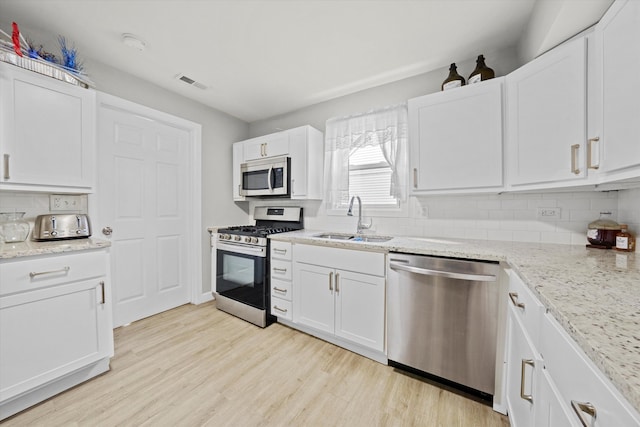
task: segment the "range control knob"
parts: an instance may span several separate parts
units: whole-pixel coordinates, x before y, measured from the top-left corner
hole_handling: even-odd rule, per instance
[[[251,239],[251,243],[258,243],[258,238],[256,237],[252,237]]]
[[[251,237],[245,237],[244,240],[246,243],[250,243],[251,241]]]
[[[234,235],[234,239],[235,241],[239,241],[241,240],[241,236],[237,235],[235,237]]]

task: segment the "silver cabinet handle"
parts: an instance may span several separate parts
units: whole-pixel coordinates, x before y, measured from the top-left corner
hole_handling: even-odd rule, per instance
[[[578,402],[574,400],[571,400],[571,405],[578,417],[583,427],[588,427],[593,424],[588,423],[584,418],[582,414],[585,413],[592,417],[592,420],[595,420],[597,416],[597,412],[595,406],[588,402]]]
[[[497,280],[495,275],[483,275],[460,273],[437,270],[426,269],[393,263],[388,264],[392,270],[401,271],[405,271],[418,274],[425,275],[449,278],[472,281],[493,282]]]
[[[104,281],[100,281],[99,284],[101,287],[101,304],[105,304],[106,301],[105,296],[105,283]]]
[[[339,277],[340,277],[339,273],[336,273],[335,278],[335,289],[336,293],[339,293]]]
[[[329,290],[332,291],[333,291],[333,272],[330,272],[329,277]]]
[[[527,395],[523,393],[525,393],[524,388],[525,390],[525,369],[527,365],[532,366],[530,367],[535,368],[535,364],[533,360],[531,359],[522,359],[521,366],[521,382],[520,397],[525,400],[531,403],[533,403],[533,397],[531,394]]]
[[[418,178],[418,173],[417,168],[414,168],[413,171],[413,184],[414,188],[417,188],[418,186],[418,182],[417,184]]]
[[[59,273],[63,273],[61,272],[67,273],[70,269],[69,265],[62,268],[63,269],[49,271],[41,272],[30,272],[29,274],[30,278],[33,278],[41,275],[45,275]]]
[[[516,307],[521,308],[524,310],[525,308],[525,304],[520,302],[518,302],[518,293],[514,292],[511,292],[508,294],[512,302]]]
[[[285,254],[287,253],[287,249],[285,249],[273,248],[273,251],[277,253]]]
[[[287,313],[287,311],[289,310],[280,308],[277,306],[275,304],[273,308],[278,311],[283,313]]]
[[[111,235],[113,231],[111,227],[107,226],[102,229],[102,233],[107,236]]]
[[[596,138],[592,138],[588,139],[587,144],[587,168],[590,169],[595,169],[595,170],[599,169],[599,160],[598,163],[597,164],[593,164],[593,147],[594,143],[599,142],[600,138],[598,137],[594,137]],[[599,159],[599,155],[598,158]]]
[[[286,273],[287,269],[285,268],[281,268],[273,267],[273,271],[275,272],[282,273]]]
[[[265,157],[268,156],[267,151],[267,145],[269,144],[265,143],[263,144],[264,146],[264,155]]]
[[[4,157],[4,178],[5,180],[9,180],[10,178],[9,167],[9,163],[10,155],[8,154],[4,154],[3,159]]]
[[[279,292],[287,294],[285,293],[287,293],[287,289],[283,289],[276,287],[274,287],[273,290]]]
[[[580,145],[579,144],[575,144],[571,146],[571,172],[576,175],[580,175],[580,170],[578,166],[577,167],[578,161],[578,151],[580,147]]]

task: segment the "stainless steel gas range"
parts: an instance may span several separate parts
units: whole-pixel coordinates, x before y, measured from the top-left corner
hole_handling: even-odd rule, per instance
[[[302,207],[256,207],[254,213],[255,225],[244,225],[217,229],[215,258],[216,272],[214,294],[217,308],[265,328],[275,320],[270,311],[269,255],[269,235],[279,233],[303,229]]]

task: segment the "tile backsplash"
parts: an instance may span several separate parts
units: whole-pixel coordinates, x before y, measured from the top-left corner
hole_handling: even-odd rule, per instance
[[[586,231],[589,223],[599,218],[601,212],[611,212],[610,219],[627,223],[635,234],[640,233],[640,189],[603,192],[588,191],[531,193],[509,193],[493,195],[435,196],[409,198],[408,216],[396,217],[368,216],[366,208],[362,210],[367,222],[372,219],[374,233],[412,236],[551,243],[586,245]],[[305,208],[305,228],[343,232],[355,232],[358,218],[339,215],[328,215],[321,202],[315,201],[298,202],[294,201],[277,201],[276,204],[301,205]],[[557,213],[557,217],[538,217],[538,210],[552,208]],[[269,200],[252,202],[249,211],[253,213],[253,206],[269,204]]]
[[[0,191],[0,212],[25,212],[24,219],[30,222],[31,230],[33,230],[35,219],[38,215],[52,213],[50,209],[50,195],[46,193],[14,192],[8,191]],[[75,213],[88,213],[88,195],[80,195],[80,207],[76,210],[62,211],[58,212]]]

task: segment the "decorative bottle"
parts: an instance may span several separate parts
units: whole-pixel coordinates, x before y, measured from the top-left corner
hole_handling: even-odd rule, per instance
[[[455,63],[452,63],[449,69],[450,73],[446,80],[442,84],[442,88],[441,86],[442,91],[465,85],[465,79],[457,73],[457,67]]]
[[[627,224],[620,224],[620,231],[616,235],[616,250],[630,252],[635,252],[635,236],[629,232]]]
[[[494,78],[495,76],[494,70],[486,66],[485,59],[483,55],[478,55],[476,62],[476,67],[469,77],[468,84],[473,84],[477,83]]]

